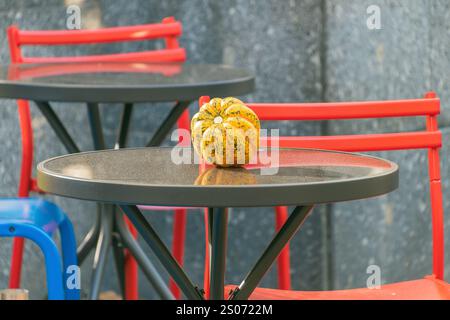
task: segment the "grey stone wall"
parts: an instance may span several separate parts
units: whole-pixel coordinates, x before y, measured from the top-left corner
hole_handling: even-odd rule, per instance
[[[447,249],[448,245],[449,210],[448,193],[449,170],[448,166],[449,112],[448,79],[448,50],[444,45],[448,40],[448,23],[445,17],[448,13],[449,5],[448,1],[339,1],[327,1],[326,12],[327,21],[326,52],[326,99],[330,101],[415,98],[421,97],[428,90],[436,91],[442,102],[442,114],[440,121],[444,139],[444,145],[441,155],[444,204],[446,213]],[[429,191],[426,150],[374,153],[398,163],[401,167],[400,188],[391,194],[371,200],[334,205],[331,217],[332,233],[332,283],[336,289],[365,286],[367,277],[366,266],[373,264],[380,266],[383,283],[411,279],[431,272],[431,236]],[[426,124],[423,117],[406,121],[402,119],[385,119],[377,121],[342,121],[330,123],[330,132],[336,134],[422,130]],[[374,4],[380,8],[381,30],[370,30],[366,25],[367,7]],[[450,274],[447,261],[447,281]]]
[[[248,101],[332,101],[406,98],[420,97],[426,90],[435,89],[441,98],[444,114],[441,119],[445,141],[442,156],[445,206],[448,210],[448,146],[450,134],[448,112],[448,42],[448,1],[360,1],[340,0],[250,1],[238,0],[214,1],[155,1],[133,0],[125,1],[80,0],[83,28],[137,24],[157,21],[172,14],[183,23],[184,31],[181,43],[186,48],[189,62],[225,63],[247,68],[255,73],[258,87],[254,93],[243,98]],[[347,288],[365,285],[367,265],[374,264],[381,266],[383,282],[419,277],[431,271],[431,251],[426,158],[426,152],[379,153],[401,165],[401,186],[398,191],[380,198],[318,208],[292,242],[293,282],[294,289],[317,290],[324,288]],[[228,265],[226,278],[229,283],[238,283],[246,273],[273,233],[274,217],[270,208],[254,209],[235,208],[230,216]],[[66,21],[65,5],[74,1],[53,0],[31,1],[0,1],[0,61],[5,64],[9,61],[5,31],[7,26],[14,23],[25,29],[64,29]],[[0,136],[3,140],[0,155],[0,197],[13,197],[17,191],[20,135],[14,101],[0,100]],[[282,134],[348,133],[421,129],[424,121],[417,119],[407,122],[392,119],[381,121],[350,121],[332,122],[325,126],[319,123],[264,123],[264,127],[281,127]],[[203,251],[203,216],[193,211],[188,218],[187,243],[185,256],[187,270],[197,283],[202,283]],[[130,146],[142,146],[168,112],[167,104],[150,105],[142,104],[136,108],[130,140]],[[55,104],[56,110],[84,150],[92,149],[84,106],[77,104]],[[41,255],[35,246],[28,244],[25,257],[23,286],[30,289],[32,299],[45,297],[45,280]],[[36,162],[65,152],[41,115],[33,108],[33,125],[36,141]],[[49,196],[66,211],[74,223],[79,241],[94,220],[95,204]],[[48,48],[28,49],[29,53],[42,54],[94,53],[139,50],[153,47],[153,43],[143,42],[76,48]],[[119,105],[101,105],[107,140],[113,142],[120,110]],[[172,222],[172,215],[165,212],[150,212],[147,217],[170,245]],[[10,240],[0,238],[0,288],[6,287],[9,269]],[[368,30],[366,8],[372,4],[380,6],[382,29]],[[118,291],[112,259],[102,289]],[[157,298],[141,274],[141,294],[143,298]],[[83,290],[89,287],[90,271],[88,259],[82,270]],[[263,280],[262,286],[276,286],[276,267]]]

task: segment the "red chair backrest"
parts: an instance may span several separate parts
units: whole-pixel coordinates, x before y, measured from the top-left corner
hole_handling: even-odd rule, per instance
[[[182,32],[182,24],[173,17],[168,17],[163,19],[161,23],[131,26],[107,28],[91,30],[60,30],[38,31],[19,30],[16,26],[10,26],[7,31],[11,58],[11,63],[64,63],[77,62],[81,63],[100,62],[126,62],[126,61],[151,63],[182,62],[186,61],[186,53],[184,48],[180,48],[178,38]],[[49,45],[76,45],[134,41],[150,40],[163,39],[165,43],[165,49],[135,52],[80,56],[48,57],[32,57],[24,56],[22,52],[22,46]],[[22,139],[22,158],[18,197],[28,197],[31,191],[39,191],[36,182],[32,177],[33,149],[33,134],[31,124],[31,118],[28,101],[18,99],[18,108]],[[190,118],[186,112],[180,117],[179,126],[188,129],[186,118]]]
[[[351,135],[319,136],[299,136],[279,137],[279,147],[305,148],[312,148],[352,152],[373,151],[403,150],[410,149],[428,149],[428,159],[432,216],[433,250],[433,273],[439,279],[443,279],[444,271],[444,227],[439,152],[442,142],[441,133],[438,129],[437,117],[440,112],[440,101],[433,92],[429,92],[421,99],[382,101],[352,102],[318,103],[251,103],[247,104],[258,116],[262,120],[332,120],[422,116],[426,117],[426,129],[421,131],[407,132]],[[209,97],[201,97],[199,101],[200,106],[209,101]],[[267,142],[270,146],[270,137]]]

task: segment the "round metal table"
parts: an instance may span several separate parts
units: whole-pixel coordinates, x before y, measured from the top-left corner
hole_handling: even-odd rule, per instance
[[[81,102],[100,103],[110,102],[129,103],[157,101],[192,101],[203,95],[217,96],[246,94],[254,90],[254,78],[247,70],[222,65],[202,64],[123,62],[83,63],[26,64],[15,64],[0,66],[0,97],[41,101]]]
[[[201,95],[218,96],[236,96],[248,93],[254,90],[254,77],[248,71],[223,65],[202,64],[125,62],[28,64],[0,65],[0,98],[29,100],[34,102],[69,153],[76,153],[81,151],[74,137],[70,135],[62,122],[51,106],[49,102],[81,102],[86,103],[89,124],[92,136],[94,149],[100,150],[109,148],[105,142],[99,107],[99,103],[123,103],[123,110],[118,126],[119,130],[113,148],[121,148],[126,146],[134,102],[151,102],[176,101],[164,120],[149,139],[145,146],[156,146],[160,145],[191,103],[197,100]],[[138,255],[137,259],[143,259],[139,245],[132,238],[126,228],[121,230],[120,235],[123,239],[101,239],[105,237],[111,238],[111,232],[107,231],[111,225],[116,229],[116,221],[112,221],[114,206],[102,206],[98,205],[98,220],[78,247],[78,256],[81,264],[92,249],[96,248],[92,285],[90,297],[94,299],[98,297],[105,259],[109,244],[112,240],[118,266],[122,263],[121,242],[128,242],[128,248],[134,256]],[[169,294],[162,286],[160,292],[163,297]],[[152,282],[159,282],[154,276]],[[150,269],[150,262],[146,262]]]
[[[203,95],[223,97],[242,95],[252,92],[254,88],[254,76],[244,69],[230,67],[225,65],[203,64],[122,62],[105,62],[103,63],[65,63],[43,64],[14,64],[0,66],[0,98],[32,100],[36,104],[70,154],[81,151],[51,106],[49,101],[66,102],[81,102],[86,103],[95,149],[105,149],[105,145],[99,111],[98,103],[123,103],[124,105],[116,146],[122,147],[126,142],[133,103],[146,102],[177,101],[162,124],[148,142],[147,146],[159,146],[178,119],[190,104]]]
[[[382,195],[398,188],[398,165],[383,159],[365,155],[309,149],[260,149],[257,163],[240,168],[220,168],[196,164],[193,149],[177,147],[172,148],[144,148],[101,151],[62,156],[47,160],[38,165],[38,186],[47,192],[73,198],[118,204],[130,219],[166,269],[189,299],[204,299],[200,289],[193,284],[174,259],[167,248],[136,206],[137,204],[207,207],[211,245],[211,284],[210,291],[212,299],[222,299],[224,295],[224,284],[227,225],[227,207],[295,205],[296,207],[284,225],[268,246],[241,284],[230,296],[235,299],[247,299],[286,244],[305,220],[314,204],[353,200]]]

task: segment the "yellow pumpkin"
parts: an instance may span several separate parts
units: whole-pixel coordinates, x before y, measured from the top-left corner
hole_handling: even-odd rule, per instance
[[[196,179],[194,184],[197,185],[207,186],[208,185],[248,185],[257,183],[256,176],[245,168],[210,168],[199,175]]]
[[[256,114],[241,101],[232,97],[222,99],[218,98],[212,99],[201,107],[198,113],[193,116],[191,123],[191,130],[193,146],[197,153],[208,163],[223,167],[232,166],[239,166],[247,164],[256,157],[257,151],[259,147],[260,122]]]

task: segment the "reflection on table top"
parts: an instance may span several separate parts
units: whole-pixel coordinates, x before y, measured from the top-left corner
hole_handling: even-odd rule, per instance
[[[52,84],[59,85],[120,85],[124,86],[128,85],[132,86],[149,85],[173,85],[231,81],[251,77],[249,73],[243,69],[235,68],[223,65],[203,64],[161,63],[129,62],[105,62],[103,63],[65,63],[43,64],[13,64],[0,66],[0,82],[12,81],[26,83]]]
[[[107,90],[112,97],[104,96],[99,102],[115,101],[113,90],[154,90],[171,89],[171,91],[154,98],[168,101],[184,98],[195,99],[202,95],[213,95],[222,93],[222,95],[237,95],[247,93],[253,90],[254,78],[247,70],[223,65],[205,64],[159,63],[131,62],[113,62],[91,63],[76,62],[74,63],[32,64],[13,64],[0,66],[0,96],[10,98],[21,98],[33,100],[39,99],[61,101],[66,97],[67,101],[77,101],[81,99],[71,95],[74,90],[79,94],[81,90],[103,90],[95,92],[100,95]],[[45,91],[44,89],[63,91],[64,97]],[[28,91],[31,89],[40,89],[42,92]],[[184,89],[193,91],[190,96]],[[131,95],[129,102],[134,102]],[[16,89],[22,89],[19,94]]]

